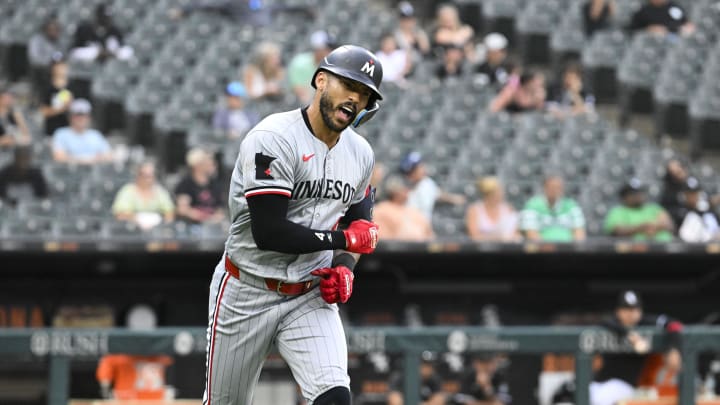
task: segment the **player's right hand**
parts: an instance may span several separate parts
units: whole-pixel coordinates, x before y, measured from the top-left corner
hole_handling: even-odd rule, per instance
[[[350,252],[364,254],[372,253],[376,247],[378,239],[378,226],[372,222],[365,220],[355,220],[343,231],[346,241],[346,250]]]

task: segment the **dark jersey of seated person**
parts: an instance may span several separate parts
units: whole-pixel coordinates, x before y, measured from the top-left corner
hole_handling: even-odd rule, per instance
[[[447,78],[450,77],[459,77],[463,75],[463,68],[462,63],[455,72],[448,72],[443,64],[440,64],[436,69],[435,74],[437,78],[442,80]]]
[[[510,69],[509,65],[505,62],[499,64],[495,66],[491,65],[486,61],[477,68],[476,71],[478,73],[487,76],[490,84],[505,84],[510,74]]]
[[[504,404],[508,404],[512,402],[512,397],[511,397],[507,381],[505,377],[503,369],[499,369],[492,375],[490,384],[491,384],[494,395],[490,396],[485,391],[477,382],[477,372],[470,366],[471,370],[464,375],[461,384],[460,395],[464,395],[469,396],[476,401],[492,401],[496,399]]]
[[[20,171],[11,165],[0,170],[0,199],[7,201],[13,204],[20,200],[26,200],[30,198],[44,198],[48,196],[46,183],[41,171],[35,167]]]
[[[609,28],[610,26],[610,8],[609,3],[605,3],[601,12],[597,19],[592,19],[590,15],[592,1],[589,1],[583,5],[582,13],[584,24],[584,29],[585,35],[589,37],[593,35],[596,31]]]
[[[69,121],[67,113],[61,113],[45,118],[44,125],[45,134],[51,137],[58,128],[69,126]],[[62,103],[56,100],[62,91],[67,91],[67,89],[58,88],[50,84],[45,90],[43,94],[43,104],[47,106],[56,107]]]
[[[617,354],[609,354],[603,355],[603,367],[598,371],[594,377],[595,381],[603,382],[613,379],[619,379],[624,381],[633,386],[637,385],[647,358],[648,354],[626,353],[621,353]],[[665,315],[644,315],[637,326],[644,326],[655,327],[666,332],[665,347],[652,348],[656,351],[666,351],[672,348],[680,348],[681,340],[680,332],[683,328],[681,323]],[[602,325],[614,333],[621,342],[625,339],[629,331],[614,316],[604,321]]]
[[[632,29],[637,30],[644,29],[653,25],[658,25],[665,26],[671,32],[677,32],[681,26],[688,22],[685,10],[674,2],[670,1],[660,7],[649,4],[645,5],[633,15],[631,26]]]
[[[216,179],[211,179],[208,184],[202,185],[196,183],[191,176],[187,175],[177,186],[175,192],[175,196],[186,195],[190,197],[190,207],[203,211],[208,214],[212,214],[224,204],[223,193],[223,188],[220,182]],[[189,218],[181,217],[181,219],[192,222]]]
[[[430,376],[421,380],[419,391],[421,401],[427,401],[435,394],[442,391],[442,379],[435,373]],[[404,377],[402,373],[394,373],[390,379],[390,390],[393,391],[404,392]]]
[[[123,37],[122,33],[115,25],[103,26],[97,26],[91,22],[84,22],[78,26],[73,39],[73,47],[85,47],[94,44],[106,45],[106,41],[113,37],[117,41],[119,46],[123,44]]]

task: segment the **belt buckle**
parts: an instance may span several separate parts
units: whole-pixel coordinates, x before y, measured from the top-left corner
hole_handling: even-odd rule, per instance
[[[278,283],[276,288],[276,292],[281,295],[289,295],[282,292],[281,293],[282,284],[283,286],[283,281],[279,280],[278,279]]]

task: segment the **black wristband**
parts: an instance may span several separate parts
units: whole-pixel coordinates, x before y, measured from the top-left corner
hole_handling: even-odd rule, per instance
[[[341,266],[346,267],[352,271],[356,263],[355,258],[351,254],[347,253],[341,253],[334,257],[332,261],[332,267]]]
[[[329,237],[332,249],[345,249],[347,246],[347,242],[343,231],[330,231],[327,233],[331,236]]]

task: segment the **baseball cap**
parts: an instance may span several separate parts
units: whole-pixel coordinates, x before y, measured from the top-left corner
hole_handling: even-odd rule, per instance
[[[487,50],[490,51],[504,50],[508,46],[508,41],[506,37],[500,33],[494,32],[487,35],[484,39],[484,44]]]
[[[618,297],[617,306],[619,308],[642,308],[642,301],[639,295],[635,291],[631,290],[627,290],[620,293]]]
[[[89,101],[85,99],[80,98],[75,100],[70,104],[69,111],[72,114],[81,115],[79,114],[86,115],[91,113],[92,107]]]
[[[414,7],[407,1],[403,1],[398,4],[398,10],[401,18],[411,18],[415,16]]]
[[[242,83],[237,81],[233,81],[228,84],[225,89],[226,94],[232,96],[244,98],[247,98],[247,92],[244,85]]]
[[[310,38],[310,42],[313,49],[335,48],[336,42],[335,38],[327,32],[323,30],[319,30],[312,33]]]
[[[422,153],[414,151],[407,154],[403,159],[400,164],[400,171],[404,174],[408,174],[414,170],[422,161]]]
[[[702,188],[697,178],[690,176],[692,177],[688,177],[683,187],[684,192],[685,191],[689,191],[693,192],[702,190]]]
[[[621,197],[623,197],[631,193],[637,192],[641,192],[646,190],[646,186],[640,179],[636,178],[632,178],[624,184],[621,188],[619,193]]]

